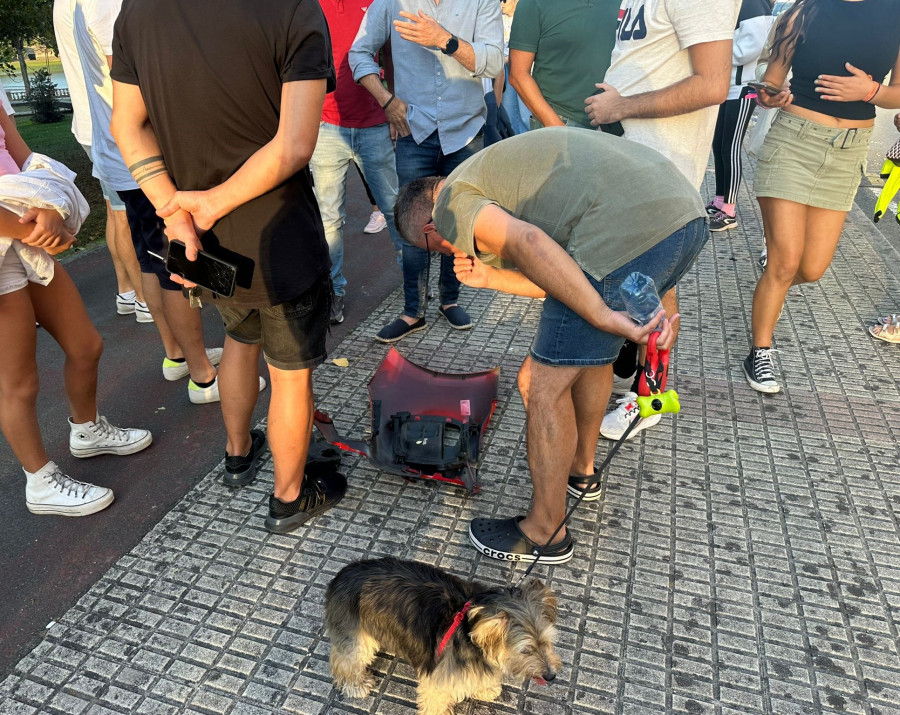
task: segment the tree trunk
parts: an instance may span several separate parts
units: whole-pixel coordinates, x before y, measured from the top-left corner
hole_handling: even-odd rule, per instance
[[[18,40],[16,44],[16,51],[19,63],[26,99],[30,99],[31,89],[30,80],[26,63],[24,49],[24,40]]]

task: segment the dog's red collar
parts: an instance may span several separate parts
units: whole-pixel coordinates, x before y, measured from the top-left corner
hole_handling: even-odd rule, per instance
[[[453,620],[438,646],[436,655],[440,657],[442,653],[450,641],[465,617],[472,605],[472,601],[467,601],[459,611],[455,615]]]

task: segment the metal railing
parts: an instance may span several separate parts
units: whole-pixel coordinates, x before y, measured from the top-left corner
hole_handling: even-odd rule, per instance
[[[25,102],[29,101],[27,93],[23,90],[21,91],[7,91],[7,95],[11,102]],[[70,94],[68,88],[58,88],[54,90],[55,97],[65,98],[69,98]]]

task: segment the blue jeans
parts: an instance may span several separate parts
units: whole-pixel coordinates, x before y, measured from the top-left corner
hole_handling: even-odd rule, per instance
[[[415,179],[430,176],[446,176],[473,154],[468,145],[448,155],[442,153],[437,130],[418,145],[411,135],[398,138],[396,144],[396,167],[400,184],[404,185]],[[404,314],[413,318],[421,318],[425,311],[426,271],[429,261],[429,252],[403,242]],[[441,305],[449,305],[457,302],[460,285],[453,269],[453,256],[441,255],[439,292]]]
[[[314,179],[314,189],[322,218],[332,266],[331,273],[334,295],[345,296],[347,282],[342,273],[343,257],[343,241],[342,228],[345,222],[345,186],[347,171],[351,161],[357,164],[370,188],[376,202],[386,219],[391,240],[399,256],[403,242],[394,225],[393,211],[398,191],[398,184],[393,148],[388,123],[366,128],[348,128],[322,122],[320,126],[317,144],[309,165]]]
[[[529,130],[529,119],[531,114],[518,95],[515,89],[509,81],[509,66],[507,62],[505,67],[506,77],[506,84],[502,99],[502,105],[505,109],[508,115],[513,131],[514,135],[524,133]]]
[[[483,146],[487,147],[504,139],[514,135],[512,129],[510,120],[502,104],[498,107],[495,95],[492,91],[485,94],[485,102],[487,109],[487,115],[483,131]]]
[[[533,359],[545,365],[583,367],[611,364],[616,360],[625,338],[596,329],[562,302],[548,296],[545,300],[537,333],[530,352]],[[661,297],[674,286],[693,264],[709,237],[707,218],[696,218],[639,256],[599,280],[585,273],[588,280],[612,310],[621,311],[625,308],[619,289],[626,276],[635,271],[643,273],[653,279]]]

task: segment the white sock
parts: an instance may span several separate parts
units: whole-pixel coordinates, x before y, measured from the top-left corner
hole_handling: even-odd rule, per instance
[[[135,298],[136,294],[134,290],[128,291],[117,295],[127,301],[133,300]]]
[[[57,465],[52,461],[49,461],[42,467],[34,473],[29,472],[23,468],[27,480],[31,481],[45,477],[52,473],[57,469]]]

